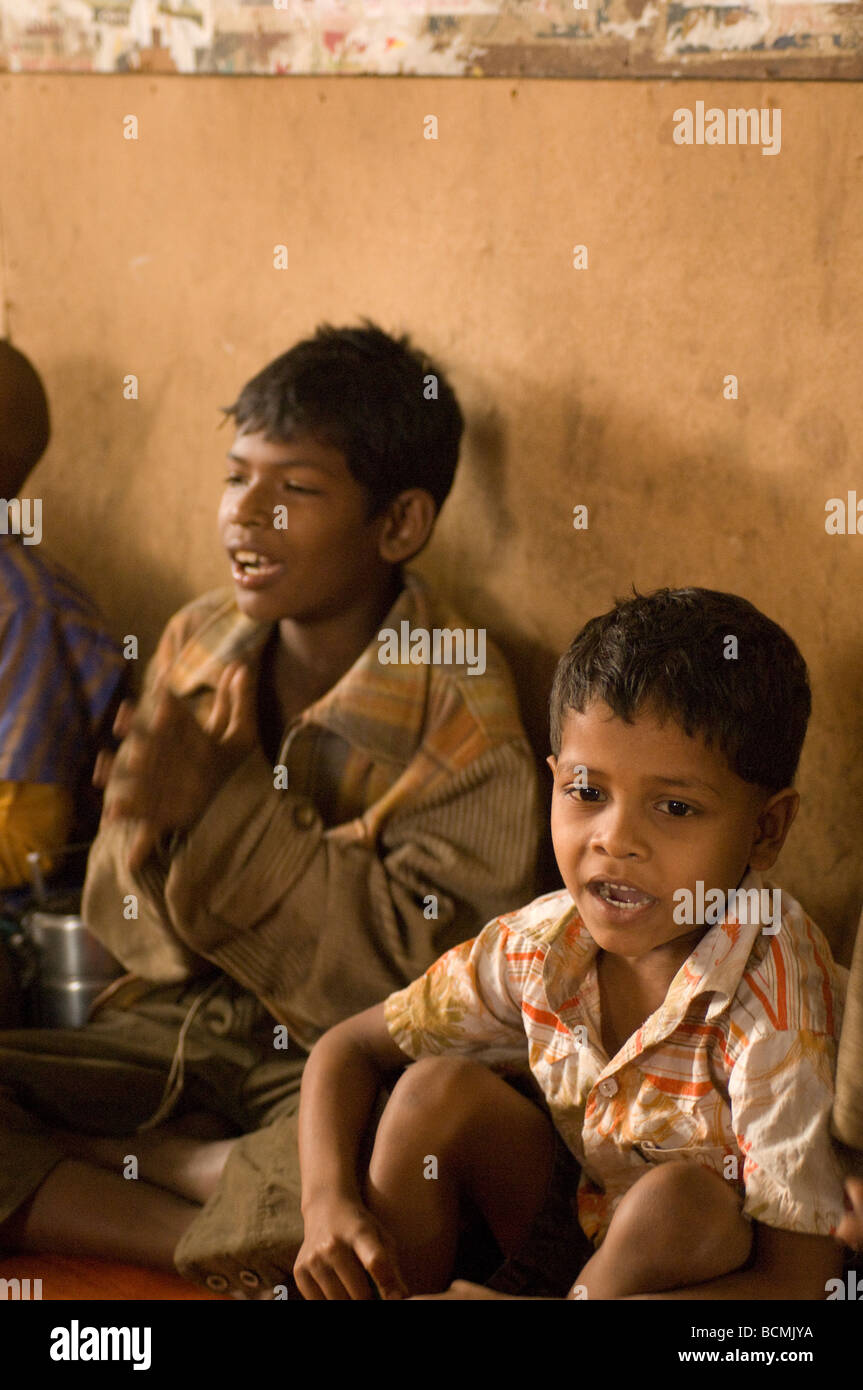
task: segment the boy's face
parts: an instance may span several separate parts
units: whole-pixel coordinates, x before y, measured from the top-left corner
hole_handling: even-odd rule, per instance
[[[726,892],[738,886],[748,867],[766,869],[773,863],[796,810],[796,793],[784,792],[773,797],[735,775],[720,750],[708,748],[701,737],[690,738],[677,723],[645,710],[630,724],[615,716],[607,705],[597,701],[581,713],[570,711],[565,721],[559,758],[548,760],[555,774],[551,823],[556,858],[563,879],[588,930],[601,949],[631,959],[642,958],[678,938],[698,937],[708,928],[674,923],[675,890],[687,888],[695,899],[697,882]],[[576,785],[579,766],[587,769],[582,789]]]
[[[351,475],[342,451],[304,435],[289,442],[269,441],[259,432],[238,433],[228,456],[225,488],[219,508],[219,527],[222,543],[230,556],[237,603],[243,613],[257,621],[308,620],[336,616],[370,591],[380,589],[391,571],[378,555],[379,519],[367,519],[367,493]]]

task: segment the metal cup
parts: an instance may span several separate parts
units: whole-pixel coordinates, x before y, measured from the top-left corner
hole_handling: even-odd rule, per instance
[[[53,913],[39,909],[27,913],[22,922],[22,931],[34,949],[36,957],[36,977],[30,992],[30,1012],[35,1026],[79,1028],[86,1023],[92,1003],[111,981],[124,973],[124,969],[89,930],[80,916],[66,913]]]
[[[87,1023],[92,1005],[110,982],[104,979],[96,980],[39,978],[31,999],[31,1017],[34,1026],[46,1028],[82,1028]]]
[[[122,967],[86,926],[82,918],[76,914],[60,914],[39,909],[26,913],[21,926],[39,953],[39,973],[42,978],[92,979],[108,981],[122,973]]]

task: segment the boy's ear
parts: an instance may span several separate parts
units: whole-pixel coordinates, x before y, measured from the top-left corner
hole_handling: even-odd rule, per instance
[[[437,506],[430,493],[422,489],[412,489],[399,494],[388,507],[382,518],[378,546],[380,557],[389,564],[405,563],[424,547],[432,531],[437,513]]]
[[[552,754],[545,759],[552,772],[553,776],[556,776],[557,766],[557,758]]]
[[[750,868],[760,871],[769,870],[775,863],[797,813],[800,799],[798,793],[792,788],[787,788],[771,796],[764,806],[758,818],[755,836],[749,859]]]

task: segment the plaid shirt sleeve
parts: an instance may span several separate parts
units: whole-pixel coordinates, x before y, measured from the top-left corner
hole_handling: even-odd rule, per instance
[[[132,841],[137,831],[137,823],[125,819],[110,824],[103,822],[89,856],[82,909],[87,924],[129,971],[166,983],[179,982],[195,972],[202,965],[173,932],[165,902],[165,880],[169,859],[165,845],[150,858],[138,873],[132,874],[127,867]],[[157,684],[165,677],[185,642],[187,622],[186,609],[171,618],[146,669],[142,684],[140,703],[145,709]],[[126,754],[123,744],[117,754],[117,766],[121,768]],[[127,910],[131,898],[136,916],[129,918]]]
[[[803,1233],[831,1235],[843,1215],[842,1179],[830,1137],[836,1046],[835,1037],[806,1029],[786,1029],[753,1038],[731,1071],[729,1090],[733,1124],[744,1160],[745,1214],[766,1225]]]
[[[502,922],[496,920],[488,924],[476,939],[461,944],[440,957],[421,977],[402,990],[391,994],[385,1002],[385,1019],[392,1037],[399,1047],[415,1060],[450,1050],[465,1054],[482,1052],[484,1062],[499,1060],[499,1053],[524,1055],[528,1049],[519,1001],[513,997],[506,954],[510,936]]]

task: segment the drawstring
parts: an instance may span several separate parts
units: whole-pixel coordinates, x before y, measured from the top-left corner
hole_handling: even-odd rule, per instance
[[[183,1091],[185,1062],[184,1053],[185,1039],[190,1026],[202,1004],[208,1000],[224,982],[222,975],[218,977],[198,994],[188,1011],[179,1031],[177,1044],[164,1090],[156,1111],[146,1120],[137,1126],[136,1132],[140,1133],[155,1127],[168,1117],[174,1108]]]

